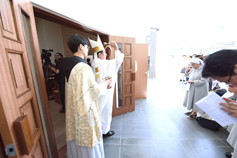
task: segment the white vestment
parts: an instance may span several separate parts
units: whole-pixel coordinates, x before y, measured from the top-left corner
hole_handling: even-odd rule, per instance
[[[237,124],[236,122],[233,126],[227,139],[228,143],[234,148],[234,152],[232,156],[232,158],[237,158]]]
[[[117,73],[120,66],[123,61],[124,55],[118,50],[116,51],[115,52],[115,59],[109,60],[103,60],[99,59],[99,58],[93,61],[92,66],[94,74],[95,74],[95,65],[98,66],[99,73],[99,77],[97,78],[95,78],[97,83],[102,83],[105,81],[105,77],[112,77],[112,82],[111,84],[112,88],[107,90],[106,94],[99,97],[97,101],[98,101],[98,105],[101,119],[102,125],[102,134],[106,134],[110,129],[110,125],[112,118],[113,99],[114,91],[115,84],[117,80]]]

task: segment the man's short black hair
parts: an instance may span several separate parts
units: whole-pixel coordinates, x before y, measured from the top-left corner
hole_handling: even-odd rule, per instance
[[[63,55],[60,53],[58,52],[54,55],[60,55],[63,59]]]
[[[78,50],[79,45],[82,44],[83,46],[88,45],[88,40],[82,36],[78,34],[73,34],[75,35],[71,35],[68,39],[68,46],[69,48],[72,52],[73,53],[77,52]]]
[[[237,50],[231,49],[225,49],[218,51],[208,56],[204,61],[204,66],[202,74],[203,77],[209,77],[218,76],[223,77],[228,76],[232,74],[236,64],[237,64]]]
[[[203,55],[196,55],[195,57],[197,58]]]

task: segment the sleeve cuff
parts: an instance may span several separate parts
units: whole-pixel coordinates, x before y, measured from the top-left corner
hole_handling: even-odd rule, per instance
[[[101,95],[105,95],[107,90],[107,86],[106,82],[102,82],[104,83],[99,84],[99,88],[101,93]]]

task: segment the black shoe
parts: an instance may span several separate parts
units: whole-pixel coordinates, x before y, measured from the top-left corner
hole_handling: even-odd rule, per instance
[[[103,134],[103,138],[109,137],[115,134],[115,133],[116,132],[112,131],[107,132],[109,133]]]
[[[226,152],[225,155],[227,158],[231,158],[232,156],[232,152]]]
[[[186,118],[192,119],[196,119],[197,118],[197,114],[191,114]]]
[[[185,112],[184,114],[188,116],[192,113],[191,111],[189,112]]]
[[[65,113],[65,110],[60,110],[59,113]]]

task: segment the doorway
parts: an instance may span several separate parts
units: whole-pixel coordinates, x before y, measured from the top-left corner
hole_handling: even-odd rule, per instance
[[[69,57],[73,56],[73,55],[67,46],[67,40],[70,35],[77,33],[82,35],[91,39],[95,39],[97,38],[96,34],[90,34],[84,31],[79,31],[81,30],[71,28],[59,23],[53,22],[39,17],[35,17],[35,20],[38,37],[39,46],[42,57],[42,50],[47,51],[51,65],[55,67],[55,53],[61,53],[65,57]],[[62,107],[60,96],[60,92],[59,87],[56,80],[55,75],[51,70],[45,68],[44,71],[45,82],[47,91],[48,100],[50,115],[51,118],[56,145],[58,150],[62,149],[66,144],[65,121],[65,113],[59,113]],[[88,54],[92,56],[93,52],[91,48]],[[45,62],[44,58],[41,62]]]
[[[47,65],[52,65],[50,66],[55,67],[56,64],[55,59],[55,54],[57,53],[61,53],[65,57],[63,42],[62,34],[61,25],[52,22],[39,18],[35,17],[35,20],[38,37],[39,46],[41,54],[42,68],[44,73],[44,77],[47,93],[48,101],[52,123],[55,138],[57,149],[58,150],[60,150],[66,144],[65,121],[65,113],[59,113],[62,107],[62,103],[60,97],[60,93],[58,84],[56,80],[55,74],[49,69]]]

